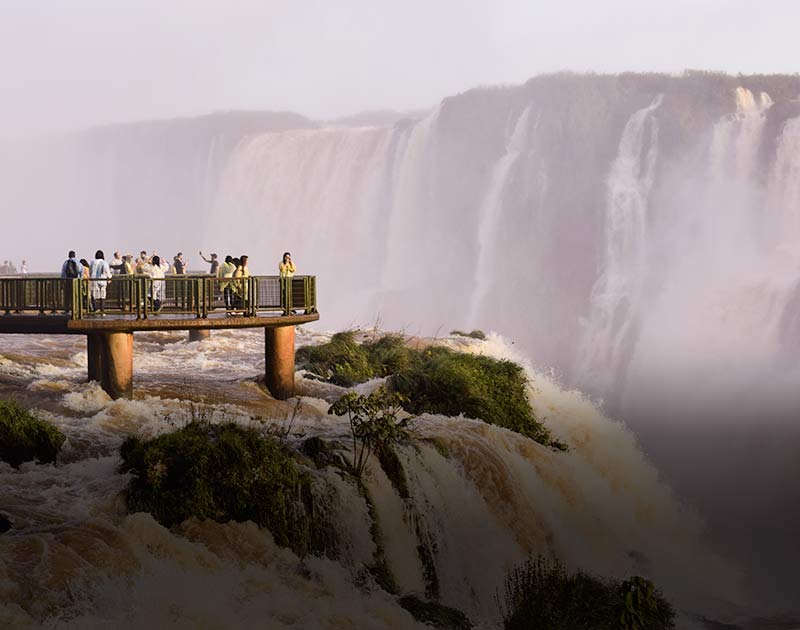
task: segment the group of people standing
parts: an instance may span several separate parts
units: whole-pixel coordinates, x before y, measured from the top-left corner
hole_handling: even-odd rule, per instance
[[[66,279],[84,278],[92,280],[85,296],[91,311],[104,311],[108,284],[115,275],[131,275],[148,276],[154,280],[150,284],[149,297],[154,311],[160,311],[165,295],[165,275],[186,275],[186,264],[180,252],[173,258],[172,266],[155,252],[150,256],[143,249],[135,262],[131,253],[121,256],[119,252],[114,252],[114,257],[110,262],[106,261],[103,250],[97,250],[91,263],[85,259],[77,259],[75,251],[70,250],[61,268],[61,278]],[[210,265],[209,275],[220,278],[219,287],[223,295],[225,307],[230,314],[245,307],[248,299],[248,284],[239,280],[250,277],[247,254],[236,257],[227,255],[221,265],[216,254],[212,253],[209,259],[200,251],[201,258]],[[296,273],[296,267],[289,252],[285,252],[279,265],[280,278],[290,278]],[[71,282],[67,287],[66,303],[72,304]]]
[[[26,275],[28,271],[26,261],[22,259],[21,265],[18,270],[16,266],[11,260],[4,260],[2,264],[0,264],[0,275],[13,275],[18,274]]]

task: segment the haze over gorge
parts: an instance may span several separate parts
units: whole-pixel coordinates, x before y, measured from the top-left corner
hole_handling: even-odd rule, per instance
[[[447,98],[431,110],[410,114],[378,112],[325,123],[285,112],[220,112],[201,117],[103,126],[60,137],[0,143],[0,206],[12,209],[3,226],[19,235],[1,258],[28,259],[32,271],[56,271],[68,249],[185,252],[193,269],[205,268],[195,251],[250,255],[252,272],[275,274],[281,253],[290,250],[300,272],[318,275],[319,329],[334,331],[362,325],[435,337],[456,328],[494,331],[564,388],[584,391],[609,415],[628,424],[661,476],[706,525],[706,537],[715,550],[745,567],[747,593],[772,611],[797,604],[795,577],[800,558],[796,532],[800,509],[800,464],[797,459],[800,363],[800,75],[733,76],[690,71],[680,74],[540,75],[519,86],[478,88]],[[70,217],[56,233],[45,228],[56,218]]]

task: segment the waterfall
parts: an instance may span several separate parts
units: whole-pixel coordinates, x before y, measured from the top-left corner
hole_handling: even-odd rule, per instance
[[[750,90],[739,86],[735,92],[736,112],[725,116],[715,124],[711,149],[712,176],[718,181],[729,175],[745,179],[751,177],[755,170],[757,154],[761,139],[761,133],[766,120],[765,113],[773,104],[772,99],[764,92],[760,93],[758,101]]]
[[[383,551],[398,583],[411,592],[425,587],[425,565],[412,549],[448,537],[433,556],[445,602],[487,615],[487,598],[470,593],[498,577],[518,552],[544,551],[579,563],[571,548],[593,568],[638,569],[636,558],[657,556],[668,528],[689,539],[660,499],[663,490],[649,486],[618,504],[613,497],[657,473],[632,463],[639,452],[604,421],[580,427],[573,420],[601,413],[585,402],[555,413],[564,391],[539,376],[550,369],[566,388],[580,386],[605,401],[604,411],[626,421],[665,479],[708,519],[709,538],[751,569],[750,592],[790,590],[798,558],[795,534],[785,524],[799,519],[795,421],[800,404],[800,286],[800,102],[800,76],[733,77],[689,75],[552,76],[535,78],[523,85],[473,90],[447,98],[429,112],[374,126],[328,126],[289,115],[263,115],[253,125],[234,113],[200,119],[113,126],[65,140],[57,152],[45,141],[33,148],[2,147],[8,232],[23,235],[7,242],[2,258],[42,256],[33,269],[57,271],[67,247],[81,252],[152,249],[250,255],[253,272],[275,274],[281,253],[291,250],[301,273],[317,274],[320,322],[308,330],[336,330],[379,323],[386,329],[432,337],[469,323],[505,334],[537,367],[530,396],[539,416],[555,427],[571,427],[573,443],[592,445],[598,452],[567,455],[556,468],[550,453],[525,447],[502,430],[437,418],[422,421],[427,435],[441,438],[455,456],[447,458],[426,446],[400,455],[413,471],[411,497],[401,499],[378,471],[370,482],[378,518],[384,521]],[[370,508],[352,486],[334,478],[318,480],[337,499],[342,569],[319,562],[313,566],[326,575],[370,562],[379,543],[363,540],[372,523]],[[110,524],[110,539],[121,534],[147,559],[149,539],[170,540],[172,535],[139,516]],[[167,344],[136,356],[137,364],[152,368],[163,355],[188,364],[196,377],[213,371],[203,355]],[[263,358],[263,336],[241,362],[249,367],[229,377],[231,352],[214,357],[214,379],[250,379]],[[498,544],[487,550],[445,533],[466,518],[481,522]],[[105,404],[103,413],[86,412],[97,425],[112,423],[157,400]],[[88,397],[76,374],[20,392],[27,398],[58,390]],[[613,531],[637,532],[629,520],[650,514],[655,538],[629,545]],[[324,587],[395,622],[393,602],[362,601],[360,593],[337,591],[323,578]],[[296,564],[287,569],[236,586],[273,585],[296,576]],[[55,222],[64,229],[40,232],[34,253],[25,237],[32,227]],[[80,466],[52,472],[36,467],[50,488],[56,474],[81,476]],[[142,562],[146,570],[174,577],[157,559]],[[28,479],[15,473],[7,477],[23,497]],[[252,531],[232,525],[226,534],[251,540]],[[79,218],[108,214],[126,221],[85,222]],[[241,348],[222,332],[209,343]],[[291,612],[304,622],[304,596]],[[235,599],[239,591],[218,580],[221,590]],[[143,577],[137,595],[154,595]],[[491,262],[503,256],[502,279]],[[0,366],[29,369],[4,358]],[[14,548],[16,534],[0,542]],[[137,346],[162,337],[146,335]]]
[[[777,241],[790,245],[796,245],[800,238],[800,116],[786,122],[778,142],[775,161],[768,183],[769,215],[776,224]]]
[[[497,242],[499,224],[502,218],[502,204],[506,181],[513,169],[521,152],[527,148],[527,137],[529,133],[529,116],[531,107],[529,104],[516,121],[505,151],[492,170],[486,195],[481,205],[477,232],[479,245],[475,281],[475,289],[472,296],[467,320],[471,327],[477,327],[479,310],[483,306],[490,289],[499,276],[506,274],[505,263],[493,263],[500,258],[501,249]],[[535,123],[534,128],[530,133],[535,136]]]
[[[647,269],[647,216],[648,198],[653,185],[658,145],[658,125],[653,113],[661,105],[663,98],[660,94],[649,106],[634,113],[624,128],[617,155],[607,181],[605,268],[592,290],[590,312],[578,353],[578,370],[581,382],[603,392],[608,391],[613,380],[621,378],[635,338],[639,304]]]

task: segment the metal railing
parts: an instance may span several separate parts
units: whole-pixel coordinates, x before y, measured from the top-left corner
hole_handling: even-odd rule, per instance
[[[0,312],[9,315],[36,312],[41,315],[56,314],[69,314],[72,319],[82,319],[100,315],[113,315],[141,319],[163,314],[202,317],[225,312],[232,314],[254,317],[262,313],[277,312],[287,315],[300,311],[313,314],[317,309],[315,276],[295,276],[291,278],[281,278],[277,276],[252,276],[244,278],[223,278],[208,276],[168,276],[164,278],[117,275],[110,279],[67,279],[48,277],[0,278]]]

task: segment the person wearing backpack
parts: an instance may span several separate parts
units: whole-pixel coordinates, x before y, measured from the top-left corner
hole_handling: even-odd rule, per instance
[[[65,280],[64,287],[64,307],[66,313],[72,311],[73,291],[73,280],[82,276],[82,266],[80,262],[76,257],[75,251],[70,250],[67,258],[62,265],[61,272],[61,278]]]

